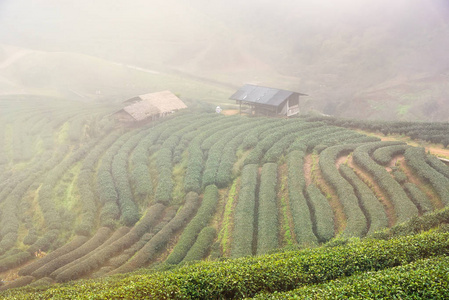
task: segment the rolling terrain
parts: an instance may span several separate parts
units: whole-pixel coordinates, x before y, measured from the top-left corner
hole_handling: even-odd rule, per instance
[[[390,227],[393,234],[405,222],[417,222],[417,217],[444,214],[449,198],[449,167],[430,153],[445,154],[448,142],[448,123],[371,122],[310,115],[292,119],[275,119],[201,112],[201,104],[156,122],[139,127],[128,127],[116,122],[111,114],[118,108],[104,103],[60,100],[56,98],[21,95],[0,97],[0,113],[0,276],[5,282],[1,290],[30,284],[36,286],[67,282],[76,279],[96,278],[135,271],[142,268],[174,270],[193,261],[247,257],[236,261],[251,265],[255,260],[247,256],[269,254],[286,247],[321,253],[322,243],[345,243],[355,238],[386,238],[380,232]],[[378,270],[404,265],[404,268],[426,268],[438,263],[437,253],[447,253],[442,243],[431,255],[404,254],[406,258],[399,263],[382,263]],[[278,289],[273,287],[232,295],[238,297]],[[399,243],[422,243],[411,240],[393,241],[389,248]],[[435,237],[420,236],[416,239],[439,239],[445,236],[434,233]],[[360,249],[374,247],[373,242],[361,242]],[[428,264],[422,265],[418,259],[432,259]],[[178,271],[191,273],[195,266]],[[278,290],[292,290],[296,284]],[[442,225],[446,217],[437,218]]]

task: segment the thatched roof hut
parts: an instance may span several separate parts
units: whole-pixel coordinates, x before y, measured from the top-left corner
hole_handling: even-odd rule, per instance
[[[161,117],[187,107],[178,97],[169,91],[161,91],[163,92],[152,93],[141,95],[127,100],[124,102],[132,103],[116,113],[121,121],[143,121],[149,118],[153,119]]]

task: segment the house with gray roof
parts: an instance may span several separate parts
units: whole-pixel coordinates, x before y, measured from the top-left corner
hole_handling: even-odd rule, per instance
[[[299,100],[300,96],[308,96],[305,94],[279,89],[248,84],[245,84],[229,98],[235,100],[240,106],[240,113],[243,104],[249,107],[248,112],[252,115],[279,116],[292,116],[298,114],[300,110],[299,105]]]

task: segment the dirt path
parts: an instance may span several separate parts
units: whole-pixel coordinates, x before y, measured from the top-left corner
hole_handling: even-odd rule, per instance
[[[304,159],[303,169],[306,185],[307,186],[311,184],[312,182],[312,173],[311,175],[312,169],[312,154],[307,154]]]
[[[344,163],[348,160],[348,155],[344,155],[339,157],[338,157],[335,163],[336,168],[339,169],[340,165]]]
[[[388,172],[392,172],[393,167],[395,167],[398,161],[398,160],[403,159],[404,159],[403,155],[401,154],[394,156],[387,166],[386,165],[386,169]]]
[[[310,181],[314,183],[321,191],[326,197],[331,207],[333,212],[335,235],[341,232],[345,229],[347,224],[346,217],[343,207],[334,189],[329,185],[328,185],[326,181],[323,177],[319,167],[312,170],[313,166],[313,159],[312,155],[307,155],[310,156],[310,167],[311,171],[309,172],[310,176]],[[316,161],[318,167],[318,158],[317,156]]]

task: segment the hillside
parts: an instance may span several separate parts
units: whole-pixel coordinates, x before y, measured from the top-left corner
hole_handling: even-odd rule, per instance
[[[137,95],[164,90],[170,90],[185,98],[223,104],[228,103],[228,96],[234,91],[231,87],[186,75],[140,68],[132,65],[128,65],[91,56],[69,52],[56,52],[38,51],[5,45],[0,45],[0,49],[4,54],[4,58],[0,58],[0,84],[1,88],[0,95],[34,95],[47,96],[82,102],[120,102]]]
[[[398,0],[393,3],[386,0],[369,0],[360,2],[351,0],[336,1],[286,0],[281,2],[253,0],[245,1],[228,1],[224,4],[202,0],[186,2],[178,0],[129,1],[119,0],[112,4],[108,1],[78,1],[76,5],[70,5],[51,0],[43,0],[37,5],[31,5],[25,0],[6,1],[1,5],[0,30],[2,43],[45,52],[79,53],[127,65],[214,82],[224,87],[237,87],[247,82],[310,94],[308,108],[334,115],[370,119],[437,121],[448,121],[448,108],[447,93],[449,62],[446,52],[449,46],[448,4],[445,0],[417,1]],[[183,76],[176,76],[177,82],[183,82]],[[86,73],[82,71],[74,77],[82,77]],[[103,82],[109,88],[115,84]],[[102,71],[96,78],[106,76]]]
[[[371,122],[310,115],[292,119],[275,119],[201,112],[202,102],[193,103],[191,108],[142,127],[124,126],[116,122],[111,115],[120,106],[94,102],[70,101],[47,97],[17,96],[1,96],[0,101],[0,278],[7,282],[1,289],[34,283],[64,282],[84,278],[95,278],[134,271],[140,268],[170,268],[203,259],[236,258],[270,253],[282,247],[315,248],[329,241],[376,236],[376,232],[444,208],[449,202],[449,167],[430,153],[447,156],[448,123]]]

